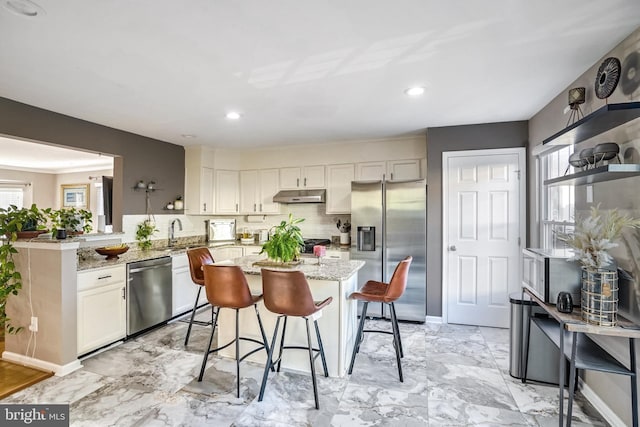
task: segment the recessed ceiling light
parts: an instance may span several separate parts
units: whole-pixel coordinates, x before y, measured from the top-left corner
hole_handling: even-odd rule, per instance
[[[181,134],[181,138],[182,137],[186,139],[189,139],[196,138],[196,135],[192,134]]]
[[[33,2],[29,0],[5,0],[3,6],[8,10],[17,15],[31,18],[40,15],[44,15],[44,9],[40,6]]]
[[[240,119],[241,115],[241,114],[237,112],[231,111],[226,114],[226,118],[230,120],[236,120]]]
[[[411,87],[405,90],[405,94],[409,96],[416,97],[421,95],[424,94],[425,90],[425,88],[423,87]]]

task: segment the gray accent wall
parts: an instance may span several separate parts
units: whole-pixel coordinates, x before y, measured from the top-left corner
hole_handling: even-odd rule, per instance
[[[528,135],[528,122],[524,121],[430,128],[427,129],[427,183],[428,187],[427,204],[427,316],[442,317],[442,176],[442,153],[448,151],[456,151],[507,148],[526,147]]]
[[[133,190],[134,184],[140,180],[156,182],[157,191],[150,194],[151,213],[160,214],[167,201],[173,200],[179,195],[184,195],[184,172],[185,158],[184,147],[82,120],[0,97],[0,135],[72,148],[97,153],[104,153],[114,156],[114,230],[120,230],[115,220],[121,220],[122,215],[145,214],[145,193]]]

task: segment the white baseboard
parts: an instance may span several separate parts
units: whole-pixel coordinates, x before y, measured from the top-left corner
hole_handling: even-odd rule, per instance
[[[603,417],[612,427],[625,427],[627,423],[624,423],[599,396],[579,377],[579,386],[583,395],[591,404]]]
[[[440,316],[426,316],[426,322],[429,323],[435,323],[442,324],[443,322],[443,318]]]
[[[47,371],[54,372],[56,376],[64,376],[82,367],[80,360],[75,360],[72,362],[65,365],[60,365],[11,352],[5,351],[2,354],[2,358],[9,361]]]

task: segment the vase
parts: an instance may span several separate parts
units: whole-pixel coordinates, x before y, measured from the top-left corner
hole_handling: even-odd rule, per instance
[[[590,269],[583,267],[582,272],[581,306],[582,312],[582,320],[590,324],[613,327],[617,322],[618,300],[618,275],[617,270],[595,269]]]

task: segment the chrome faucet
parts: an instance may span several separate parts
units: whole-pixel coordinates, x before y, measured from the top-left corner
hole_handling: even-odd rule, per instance
[[[174,245],[177,239],[175,237],[175,223],[177,222],[179,226],[179,230],[182,231],[183,227],[180,218],[175,218],[177,219],[172,220],[170,224],[169,233],[169,237],[168,246],[171,247]]]

